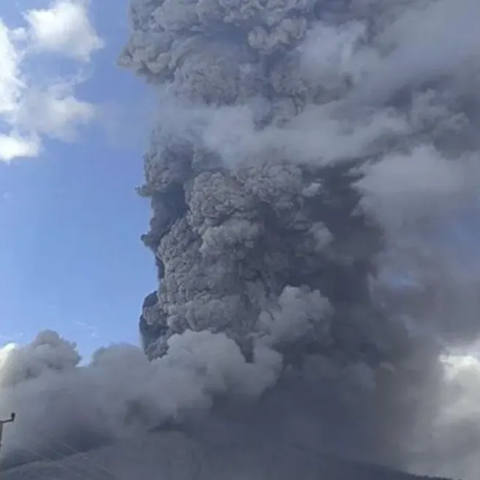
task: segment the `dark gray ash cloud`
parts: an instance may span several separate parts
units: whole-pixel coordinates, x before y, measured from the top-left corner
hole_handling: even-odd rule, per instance
[[[431,474],[474,476],[480,439],[474,426],[479,414],[475,406],[480,370],[471,352],[478,337],[478,268],[466,268],[444,234],[450,222],[477,205],[478,198],[480,34],[477,29],[480,7],[474,0],[331,0],[131,0],[131,35],[119,61],[158,90],[158,114],[145,160],[145,184],[138,190],[152,202],[152,220],[143,242],[152,250],[158,270],[159,287],[145,299],[140,326],[145,354],[132,346],[113,347],[98,353],[90,367],[77,367],[75,351],[52,333],[47,333],[29,347],[4,353],[2,406],[34,402],[42,410],[53,397],[63,415],[61,424],[52,423],[48,414],[43,427],[63,436],[79,392],[92,391],[91,399],[82,406],[82,428],[97,441],[119,438],[167,423],[196,425],[201,412],[213,412],[201,428],[205,435],[232,435],[239,422],[267,442],[296,442],[328,452]],[[20,421],[15,432],[21,442],[33,434]],[[36,419],[39,411],[32,409],[26,417]],[[405,276],[411,285],[400,286]]]

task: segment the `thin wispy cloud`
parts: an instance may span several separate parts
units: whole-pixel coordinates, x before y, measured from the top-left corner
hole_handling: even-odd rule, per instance
[[[93,338],[98,338],[99,336],[99,329],[94,325],[90,324],[86,322],[79,321],[75,321],[75,325],[79,331],[83,332],[84,333]]]
[[[92,104],[77,97],[76,89],[83,80],[82,75],[77,75],[73,78],[44,78],[37,75],[29,75],[29,64],[34,60],[39,60],[44,55],[52,55],[73,61],[76,68],[91,61],[91,56],[105,45],[96,33],[88,17],[88,2],[84,0],[57,0],[44,9],[33,9],[23,12],[24,25],[7,25],[0,17],[0,161],[8,162],[18,159],[38,156],[41,152],[44,139],[50,138],[68,142],[76,139],[79,128],[88,124],[97,116],[97,107]]]
[[[12,333],[0,333],[0,344],[6,344],[19,341],[24,337],[24,333],[22,332],[16,332]]]

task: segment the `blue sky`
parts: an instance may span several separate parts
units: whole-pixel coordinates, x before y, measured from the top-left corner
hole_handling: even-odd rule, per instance
[[[148,202],[138,197],[133,189],[142,182],[142,156],[149,128],[148,91],[142,82],[115,66],[115,61],[127,36],[127,0],[101,0],[88,5],[84,0],[32,1],[2,2],[0,14],[5,35],[0,37],[0,69],[4,72],[16,72],[14,77],[0,74],[0,137],[0,198],[0,344],[8,341],[27,342],[41,329],[54,329],[78,344],[81,352],[88,355],[99,346],[120,341],[138,342],[137,321],[143,297],[155,288],[154,261],[138,237],[147,229],[150,212]]]

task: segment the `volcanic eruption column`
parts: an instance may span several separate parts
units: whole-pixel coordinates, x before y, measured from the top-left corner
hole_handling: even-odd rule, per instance
[[[119,61],[159,89],[159,117],[145,161],[145,182],[139,193],[151,199],[153,214],[144,242],[155,254],[160,288],[145,299],[140,325],[145,350],[150,358],[165,356],[170,336],[193,331],[199,340],[209,332],[234,338],[247,361],[272,374],[305,410],[317,416],[318,441],[344,453],[400,465],[415,424],[429,423],[421,398],[438,380],[437,347],[432,339],[412,335],[407,323],[387,313],[373,300],[371,288],[378,256],[389,242],[384,234],[393,221],[381,208],[374,211],[375,195],[362,199],[362,194],[383,194],[381,206],[399,215],[395,196],[409,179],[398,165],[410,158],[420,157],[411,177],[417,177],[417,193],[425,188],[418,179],[424,165],[445,170],[448,156],[475,150],[470,134],[470,118],[462,110],[461,96],[451,94],[451,85],[442,81],[456,65],[445,61],[439,66],[401,62],[409,53],[402,28],[418,16],[417,28],[430,15],[448,13],[448,2],[413,2],[286,0],[131,0],[131,37]],[[463,2],[459,15],[474,7],[472,2]]]

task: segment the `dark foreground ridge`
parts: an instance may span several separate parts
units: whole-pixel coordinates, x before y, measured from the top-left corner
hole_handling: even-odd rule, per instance
[[[292,480],[404,480],[427,479],[435,477],[421,477],[381,467],[328,457],[298,445],[279,446],[257,442],[208,442],[183,432],[163,432],[150,434],[138,439],[101,448],[85,454],[81,453],[57,462],[38,462],[6,471],[2,475],[4,480],[46,479],[73,480],[80,478],[139,480],[158,478],[165,480],[235,480],[239,479],[258,480]]]

